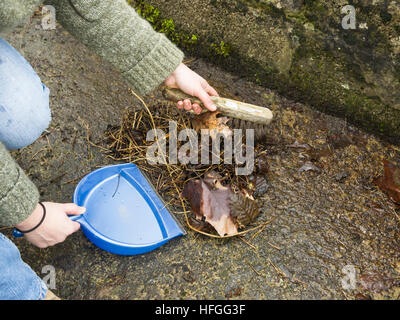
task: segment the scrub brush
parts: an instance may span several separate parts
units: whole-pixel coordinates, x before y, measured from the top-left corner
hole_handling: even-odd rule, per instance
[[[259,140],[266,136],[267,128],[273,118],[273,114],[268,108],[254,105],[222,97],[210,96],[211,99],[217,107],[216,113],[217,112],[232,119],[227,123],[231,129],[254,129],[255,139]],[[163,96],[167,99],[175,103],[186,99],[190,99],[192,103],[196,103],[203,107],[202,113],[209,112],[198,98],[186,94],[179,89],[171,88],[164,88],[163,92]]]

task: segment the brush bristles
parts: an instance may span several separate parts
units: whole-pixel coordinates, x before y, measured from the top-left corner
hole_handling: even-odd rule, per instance
[[[258,124],[256,123],[244,120],[233,118],[228,123],[229,127],[232,129],[240,129],[244,131],[244,133],[246,129],[254,129],[254,137],[256,141],[262,140],[266,137],[268,130],[267,125]]]

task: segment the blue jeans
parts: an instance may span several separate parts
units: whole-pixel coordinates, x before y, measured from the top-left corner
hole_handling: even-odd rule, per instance
[[[0,141],[3,142],[8,149],[18,149],[31,144],[36,140],[49,125],[51,118],[51,113],[49,107],[49,90],[40,80],[38,76],[27,61],[10,45],[0,37]]]
[[[47,293],[47,288],[45,284],[27,264],[22,261],[20,254],[16,246],[6,237],[0,233],[0,300],[40,300],[45,298]]]
[[[51,113],[49,107],[49,89],[41,81],[30,65],[14,48],[0,37],[0,141],[9,149],[18,149],[26,146],[34,142],[48,126],[51,119]],[[10,240],[0,233],[0,299],[6,300],[17,299],[43,299],[47,293],[46,285],[27,264],[23,262],[17,248]]]

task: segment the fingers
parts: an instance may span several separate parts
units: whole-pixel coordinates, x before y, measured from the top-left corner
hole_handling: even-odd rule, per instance
[[[60,243],[65,241],[67,237],[74,233],[80,229],[80,224],[77,222],[73,221],[68,218],[66,218],[66,224],[63,230],[65,232],[61,233],[58,233],[56,239],[56,243]]]
[[[216,111],[216,107],[214,103],[211,99],[207,92],[203,90],[196,95],[200,100],[201,100],[203,104],[208,110],[213,112]]]
[[[73,233],[79,230],[80,228],[80,224],[78,222],[72,221],[71,220],[72,224],[72,232],[70,233]]]
[[[208,88],[207,93],[211,96],[217,96],[218,98],[219,94],[218,93],[213,87],[209,86],[209,90]]]
[[[71,203],[69,204],[64,204],[65,209],[64,209],[66,214],[71,215],[78,215],[83,214],[86,210],[86,208],[77,206],[76,204]],[[65,229],[66,235],[65,233],[65,238],[80,229],[80,223],[73,221],[68,218],[66,218],[66,219],[68,223],[68,228]],[[66,239],[62,239],[58,242],[62,242]]]
[[[192,105],[194,111],[196,114],[200,114],[202,110],[201,106],[199,104],[195,103]]]
[[[65,213],[69,215],[79,215],[84,213],[85,211],[86,213],[86,209],[85,207],[81,207],[73,203],[66,203],[68,204],[63,204]],[[80,224],[77,222],[70,220],[71,223],[70,224],[71,227],[68,233],[68,235],[73,233],[79,230],[80,228]]]
[[[198,85],[196,87],[190,94],[200,99],[202,103],[208,110],[213,112],[217,109],[215,105],[210,96],[219,96],[217,92],[214,88],[209,85],[207,81],[201,78]],[[176,103],[178,109],[183,109],[187,111],[193,110],[195,113],[200,114],[202,109],[198,103],[192,103],[188,98],[184,100]]]
[[[66,203],[68,204],[63,204],[63,210],[64,210],[66,214],[71,215],[78,215],[83,214],[86,210],[86,208],[82,207],[79,206],[73,203]]]
[[[208,95],[213,96],[219,96],[219,95],[216,90],[205,81],[206,82],[202,84],[202,85],[205,91],[206,91]]]
[[[87,210],[83,207],[81,207],[73,203],[68,203],[64,204],[60,203],[44,202],[44,205],[46,209],[47,215],[42,224],[37,229],[25,235],[27,240],[39,248],[44,248],[55,245],[62,242],[70,235],[80,229],[80,223],[73,221],[66,215],[77,215],[82,214]]]
[[[192,108],[192,104],[190,100],[189,99],[185,99],[183,102],[183,106],[186,111],[190,111]]]
[[[82,214],[86,211],[86,207],[81,207],[77,205],[74,203],[65,203],[67,204],[63,204],[62,203],[64,212],[68,215],[78,215]],[[67,219],[69,223],[67,224],[69,225],[68,230],[64,230],[66,231],[65,238],[60,240],[59,242],[63,242],[64,241],[66,237],[80,229],[80,225],[78,222]]]
[[[187,111],[193,110],[196,114],[200,114],[202,110],[201,106],[197,103],[193,103],[193,105],[190,100],[184,100],[186,101],[181,101],[177,102],[177,108],[180,109],[184,109]]]

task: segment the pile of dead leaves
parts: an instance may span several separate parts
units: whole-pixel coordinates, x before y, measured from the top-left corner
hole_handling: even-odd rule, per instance
[[[201,164],[181,163],[171,164],[169,160],[169,152],[166,153],[166,164],[150,164],[146,158],[146,151],[155,141],[146,141],[146,134],[155,127],[169,133],[169,121],[174,121],[177,125],[178,132],[183,129],[193,129],[199,132],[203,129],[210,129],[212,134],[221,134],[226,137],[231,135],[232,131],[227,124],[228,119],[215,113],[205,113],[196,117],[188,113],[182,112],[173,107],[162,105],[156,100],[148,109],[144,109],[134,112],[128,112],[124,117],[119,126],[109,127],[106,133],[106,143],[108,147],[109,155],[112,159],[135,163],[148,177],[157,191],[170,206],[175,208],[178,213],[182,208],[182,197],[187,200],[191,210],[191,214],[186,221],[192,229],[221,236],[236,234],[250,224],[259,214],[259,206],[256,199],[268,190],[268,172],[269,168],[264,147],[260,144],[256,144],[253,151],[256,156],[254,173],[248,176],[235,174],[236,163],[224,164],[223,144],[221,145],[220,164]],[[169,148],[168,134],[165,142],[161,140]],[[186,142],[178,142],[178,148]],[[210,146],[210,158],[214,151]],[[199,142],[199,154],[201,154],[201,143]]]
[[[188,182],[183,189],[182,196],[186,198],[190,204],[191,210],[194,214],[197,221],[196,225],[198,229],[205,229],[209,230],[209,225],[213,227],[220,236],[231,235],[238,233],[238,229],[246,226],[258,216],[259,210],[257,203],[251,195],[244,189],[237,193],[233,192],[231,185],[225,186],[221,185],[221,177],[215,172],[210,172],[205,175],[204,179],[193,180]]]

